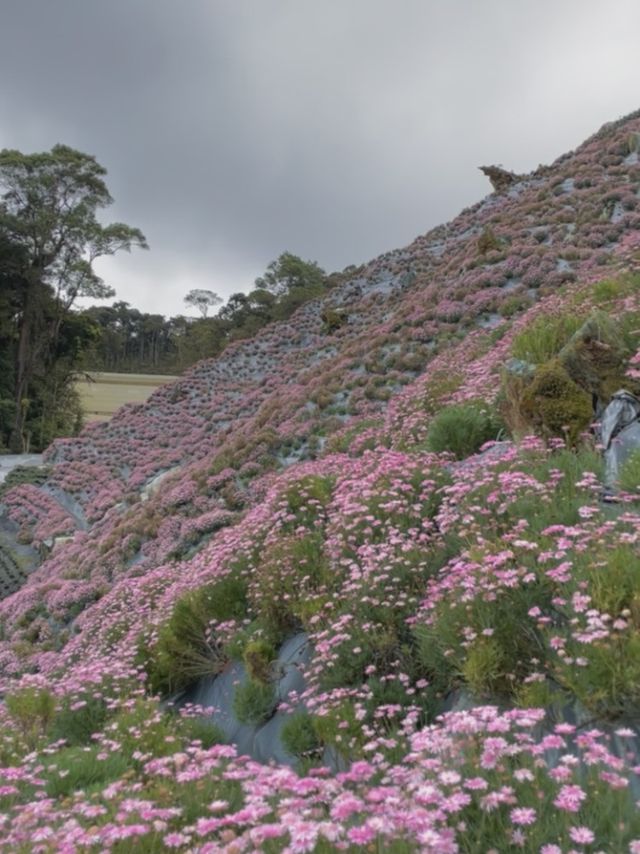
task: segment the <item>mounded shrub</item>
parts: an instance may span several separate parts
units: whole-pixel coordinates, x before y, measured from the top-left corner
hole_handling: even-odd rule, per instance
[[[104,725],[109,715],[107,705],[103,699],[88,695],[79,701],[75,698],[65,698],[61,708],[55,716],[51,730],[51,736],[53,740],[64,739],[68,745],[86,745],[91,743],[92,735],[100,731]]]
[[[251,679],[236,689],[233,704],[233,709],[236,716],[242,723],[257,725],[264,723],[271,717],[275,709],[277,699],[273,685]]]
[[[247,608],[247,594],[246,581],[231,574],[215,583],[190,592],[177,600],[170,618],[159,630],[157,644],[151,649],[147,649],[141,640],[139,647],[139,657],[143,662],[148,675],[151,689],[159,694],[166,694],[183,689],[201,677],[218,674],[228,659],[227,653],[215,635],[212,625],[215,621],[239,620],[245,615]]]
[[[273,645],[266,640],[258,638],[249,642],[244,650],[243,659],[247,671],[252,679],[266,684],[270,680],[272,668],[276,655]]]
[[[558,358],[562,366],[573,381],[590,394],[596,395],[601,402],[607,403],[615,392],[624,386],[634,391],[636,384],[625,376],[627,361],[630,355],[624,341],[624,331],[605,314],[600,312],[592,316],[581,325],[559,353]]]
[[[288,752],[300,758],[312,756],[320,750],[322,745],[314,727],[312,716],[304,711],[298,711],[291,716],[283,726],[281,736],[283,745]]]
[[[6,708],[28,746],[33,750],[39,742],[48,732],[55,715],[55,698],[51,692],[44,687],[28,686],[16,690],[6,695],[5,700]]]
[[[434,417],[430,425],[427,438],[427,448],[434,452],[452,452],[459,460],[477,452],[484,443],[498,438],[503,426],[496,414],[480,402],[472,402],[451,406],[444,409]]]
[[[530,383],[524,388],[519,403],[520,416],[539,434],[546,438],[555,437],[563,437],[571,444],[575,444],[578,437],[589,425],[593,418],[592,397],[575,383],[556,358],[538,367]]]

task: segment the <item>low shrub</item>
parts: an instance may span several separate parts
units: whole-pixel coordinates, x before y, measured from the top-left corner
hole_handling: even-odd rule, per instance
[[[552,315],[541,315],[513,338],[511,353],[514,358],[535,364],[540,364],[548,361],[557,355],[571,337],[580,328],[585,317],[575,312],[570,314]]]
[[[45,776],[47,797],[60,798],[69,796],[80,789],[85,793],[93,791],[101,791],[106,783],[114,781],[126,773],[130,767],[129,757],[118,752],[109,753],[106,757],[102,757],[100,746],[86,747],[75,746],[63,750],[55,756],[55,761],[49,768]]]
[[[176,726],[177,732],[189,742],[197,741],[201,743],[203,749],[207,750],[215,745],[224,743],[226,740],[225,736],[221,729],[212,721],[206,718],[200,717],[185,717],[180,719]]]
[[[348,316],[345,311],[329,308],[325,308],[320,316],[323,323],[323,331],[328,334],[336,331],[348,323]]]
[[[176,602],[169,620],[159,628],[157,643],[149,650],[143,638],[139,643],[139,660],[144,664],[152,691],[165,695],[182,689],[203,676],[218,674],[228,659],[228,655],[216,635],[213,625],[216,621],[240,620],[245,615],[247,608],[247,589],[245,580],[235,575],[230,575],[217,582],[187,593]]]
[[[558,354],[558,360],[571,379],[583,390],[597,397],[602,403],[607,403],[616,391],[623,387],[636,391],[636,383],[626,376],[627,363],[632,351],[625,341],[627,324],[621,325],[602,312],[597,312],[590,316],[580,327]],[[635,326],[637,335],[637,324],[640,318],[636,318],[630,325]]]
[[[109,714],[107,706],[103,699],[88,695],[80,699],[76,698],[65,698],[61,709],[56,713],[51,730],[51,736],[53,740],[64,739],[70,746],[91,744],[91,738],[94,733],[100,732]]]
[[[538,367],[532,379],[524,388],[518,404],[521,417],[543,438],[562,437],[571,445],[575,444],[580,434],[587,429],[594,416],[591,396],[574,382],[556,358]]]
[[[257,725],[261,724],[268,720],[274,712],[277,700],[273,685],[250,679],[236,689],[233,704],[233,710],[237,718],[243,723]]]
[[[477,241],[477,248],[478,254],[483,256],[492,251],[496,251],[500,250],[502,243],[493,230],[488,224],[483,230]]]
[[[299,758],[307,758],[318,754],[321,749],[321,742],[314,727],[312,715],[304,711],[296,711],[284,724],[281,735],[283,745],[288,752]]]
[[[427,448],[434,452],[452,452],[459,460],[477,452],[484,443],[498,438],[503,428],[501,421],[490,409],[478,401],[450,406],[444,409],[434,417],[429,427],[427,438]]]
[[[324,543],[322,530],[308,533],[284,536],[273,542],[262,554],[253,574],[249,589],[249,595],[252,611],[257,617],[264,634],[265,640],[276,646],[289,635],[303,627],[305,623],[316,611],[314,603],[318,594],[335,585],[335,574],[331,572],[328,560],[324,552]]]
[[[5,706],[28,747],[34,749],[47,734],[54,719],[56,703],[55,698],[49,690],[43,687],[30,686],[19,688],[5,696]]]
[[[268,683],[272,675],[272,669],[273,663],[276,657],[276,653],[273,645],[264,639],[257,638],[248,642],[244,651],[243,660],[248,673],[251,679],[263,683]]]
[[[316,475],[307,475],[287,488],[284,497],[288,512],[294,517],[287,527],[293,531],[301,525],[313,529],[316,525],[323,508],[327,506],[331,500],[335,478]]]

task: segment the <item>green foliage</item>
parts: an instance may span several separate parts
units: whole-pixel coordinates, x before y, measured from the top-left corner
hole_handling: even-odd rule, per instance
[[[305,711],[296,711],[284,724],[281,735],[283,745],[289,753],[300,758],[310,757],[318,754],[321,748],[321,743],[314,725],[314,720],[310,714]]]
[[[331,502],[333,487],[335,481],[333,477],[317,475],[307,475],[290,486],[285,493],[288,511],[295,516],[295,526],[313,527],[317,521],[319,512]]]
[[[583,557],[578,564],[578,574],[588,580],[589,590],[594,606],[603,613],[619,616],[624,610],[629,610],[631,619],[640,626],[640,558],[629,545],[623,544],[607,551],[589,555],[590,560]]]
[[[94,328],[86,319],[70,313],[77,297],[103,298],[114,293],[97,275],[92,265],[97,258],[136,246],[147,248],[143,233],[120,222],[102,226],[96,212],[113,202],[103,179],[107,171],[92,157],[60,144],[49,152],[27,155],[15,150],[0,150],[0,282],[5,296],[0,303],[0,351],[9,348],[9,375],[6,384],[0,378],[0,398],[13,401],[10,429],[0,423],[5,435],[0,438],[17,452],[48,444],[55,435],[73,430],[79,411],[71,379]]]
[[[45,482],[50,472],[50,468],[45,466],[30,466],[20,465],[11,470],[5,478],[4,482],[0,484],[0,497],[7,491],[15,486],[25,484],[40,485]]]
[[[441,370],[430,373],[426,386],[423,404],[425,411],[430,414],[437,414],[442,408],[443,403],[455,392],[459,389],[463,381],[463,376],[449,371]]]
[[[477,246],[478,254],[483,256],[492,251],[498,251],[501,247],[501,242],[495,234],[491,226],[486,225],[477,241]]]
[[[319,744],[331,748],[342,757],[347,760],[354,760],[365,756],[362,749],[367,740],[361,721],[356,714],[356,710],[352,701],[346,699],[341,701],[327,712],[312,718],[312,724]]]
[[[221,670],[228,658],[212,627],[213,622],[243,618],[247,608],[247,593],[246,582],[238,576],[229,575],[217,582],[187,593],[176,602],[170,618],[159,630],[157,643],[149,650],[143,640],[139,644],[139,659],[144,663],[152,691],[165,694],[180,690],[204,675],[215,675]]]
[[[597,644],[590,644],[584,659],[586,663],[583,667],[575,667],[575,657],[583,657],[584,644],[568,644],[570,663],[559,658],[554,671],[554,676],[561,686],[574,696],[589,710],[599,717],[610,718],[635,715],[640,699],[640,632],[636,623],[633,630],[618,637],[612,637]]]
[[[348,315],[343,311],[329,308],[325,308],[321,315],[321,319],[323,323],[323,328],[326,333],[331,333],[336,331],[347,323],[348,319]]]
[[[184,298],[184,302],[189,306],[197,308],[201,313],[206,319],[209,308],[222,304],[223,300],[218,294],[206,289],[191,289]]]
[[[492,638],[480,637],[469,648],[461,670],[462,677],[475,697],[491,696],[501,692],[505,676],[505,652],[499,643]]]
[[[77,791],[101,791],[105,784],[119,778],[129,770],[130,764],[129,757],[119,752],[111,753],[104,759],[97,758],[102,748],[95,746],[91,747],[70,747],[58,753],[55,757],[55,762],[51,764],[45,776],[47,796],[51,798],[67,797]]]
[[[53,741],[64,739],[69,746],[91,744],[93,734],[100,732],[109,715],[108,709],[104,700],[88,695],[80,700],[67,698],[62,702],[62,707],[56,714],[51,729],[51,737]],[[84,704],[78,707],[80,702]]]
[[[537,495],[527,492],[509,504],[506,519],[516,522],[521,519],[527,520],[529,531],[539,536],[546,528],[554,524],[571,526],[580,522],[579,509],[592,499],[591,494],[577,485],[587,473],[594,473],[596,480],[601,481],[604,475],[604,464],[601,455],[589,446],[580,446],[576,449],[568,448],[555,452],[543,461],[532,461],[526,471],[541,484],[549,483],[552,479],[556,481],[552,501],[541,502]],[[556,479],[559,472],[562,476]]]
[[[414,630],[422,673],[430,682],[434,690],[443,695],[464,684],[476,698],[497,697],[511,697],[524,680],[544,657],[544,648],[528,614],[531,607],[549,603],[550,593],[546,585],[521,585],[505,593],[494,601],[485,601],[478,595],[471,604],[457,601],[443,604],[437,611],[434,625],[418,625]]]
[[[598,397],[605,404],[617,390],[623,387],[635,389],[637,384],[626,376],[627,361],[632,352],[625,340],[625,330],[630,318],[626,315],[626,323],[615,322],[603,312],[596,312],[584,322],[559,353],[558,360],[571,379],[585,391]],[[630,320],[637,334],[637,323],[640,317]]]
[[[253,612],[257,615],[269,643],[278,644],[291,633],[304,626],[307,620],[317,612],[316,603],[325,603],[325,595],[317,595],[318,590],[324,594],[332,588],[335,580],[324,551],[322,530],[310,533],[284,536],[276,540],[264,550],[251,580],[250,589],[250,600]]]
[[[523,683],[516,688],[515,697],[515,701],[518,706],[522,708],[544,708],[548,710],[566,702],[566,698],[558,689],[553,687],[547,679],[535,679]]]
[[[511,351],[514,358],[535,364],[544,363],[556,356],[571,337],[583,323],[584,317],[576,312],[571,314],[549,315],[541,315],[524,329],[513,339]]]
[[[531,299],[525,294],[514,294],[501,302],[498,308],[499,314],[505,318],[510,318],[519,312],[527,308],[531,305]],[[494,344],[497,339],[494,333],[500,333],[500,337],[505,334],[505,325],[503,324],[496,329],[492,335],[492,341]]]
[[[592,397],[573,381],[557,359],[538,366],[531,382],[526,385],[519,402],[520,416],[537,432],[545,437],[563,437],[570,444],[575,444],[580,434],[587,429],[593,417]]]
[[[621,489],[630,493],[637,493],[640,489],[640,450],[635,450],[629,456],[620,469],[618,483]]]
[[[289,252],[285,251],[274,261],[269,264],[265,273],[255,281],[256,288],[263,289],[279,294],[302,288],[310,288],[322,290],[325,283],[325,273],[316,262],[305,261]]]
[[[462,459],[478,451],[484,443],[498,438],[503,427],[495,413],[479,402],[470,402],[447,407],[437,414],[430,423],[427,439],[427,448],[434,452],[452,452],[458,459]]]
[[[178,720],[176,724],[176,728],[180,735],[190,742],[197,741],[201,743],[203,749],[208,749],[217,744],[225,743],[226,739],[221,729],[212,721],[208,719],[200,717],[186,717]]]
[[[268,683],[272,676],[272,668],[276,655],[273,645],[266,640],[260,638],[256,638],[248,643],[244,650],[243,659],[246,668],[249,675],[252,680],[264,683]]]
[[[5,706],[28,747],[34,749],[48,732],[55,714],[55,699],[52,693],[45,688],[30,686],[17,689],[5,696]]]
[[[251,679],[236,688],[233,704],[233,709],[236,716],[242,723],[257,725],[265,722],[273,715],[277,701],[273,685]]]

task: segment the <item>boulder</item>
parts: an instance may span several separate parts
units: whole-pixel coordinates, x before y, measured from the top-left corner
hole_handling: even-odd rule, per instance
[[[499,166],[493,165],[491,166],[482,166],[478,167],[489,179],[495,192],[501,193],[505,191],[513,184],[521,180],[522,177]]]
[[[604,450],[605,468],[605,484],[610,488],[615,487],[618,479],[620,468],[633,451],[640,449],[640,399],[628,391],[621,389],[613,395],[602,416],[599,429],[599,437]]]

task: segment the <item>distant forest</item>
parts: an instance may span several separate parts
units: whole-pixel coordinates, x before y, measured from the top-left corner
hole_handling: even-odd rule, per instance
[[[270,264],[249,293],[235,293],[225,302],[211,290],[194,290],[185,295],[185,304],[200,311],[200,318],[174,317],[143,313],[123,301],[79,310],[76,303],[81,297],[105,300],[115,297],[115,291],[96,274],[93,264],[97,258],[136,248],[148,249],[145,237],[139,229],[117,221],[104,226],[97,214],[113,202],[104,180],[107,171],[93,157],[61,144],[44,153],[29,154],[7,149],[0,151],[0,453],[43,450],[55,437],[75,434],[82,427],[82,414],[75,381],[84,371],[97,370],[125,372],[178,373],[196,361],[219,354],[230,341],[250,336],[270,321],[287,318],[305,301],[318,297],[350,271],[327,276],[318,265],[286,252]],[[212,307],[221,306],[215,316],[207,316]]]
[[[166,319],[163,315],[144,313],[122,301],[115,302],[110,306],[94,306],[76,314],[92,326],[92,336],[85,349],[83,363],[86,370],[96,370],[143,373],[179,373],[200,359],[216,356],[232,341],[253,336],[261,328],[272,321],[287,319],[300,306],[308,300],[319,297],[347,274],[353,274],[353,268],[328,275],[314,262],[306,261],[286,251],[278,259],[270,264],[264,275],[256,280],[254,289],[247,293],[240,292],[232,295],[214,316],[208,316],[208,309],[223,302],[211,291],[192,291],[185,296],[185,302],[200,309],[202,317],[194,318],[180,315]]]

